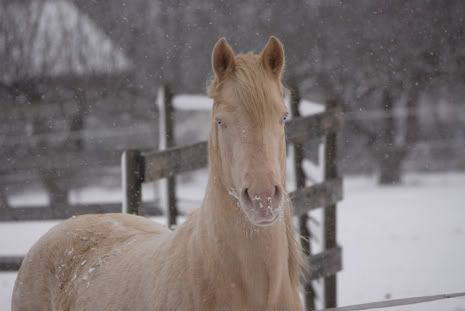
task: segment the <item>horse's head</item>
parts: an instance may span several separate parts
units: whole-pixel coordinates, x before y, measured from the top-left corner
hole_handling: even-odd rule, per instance
[[[220,39],[213,48],[212,61],[214,77],[209,87],[209,94],[214,100],[210,146],[210,158],[212,163],[221,173],[219,178],[231,195],[235,196],[243,212],[251,223],[260,226],[272,225],[281,216],[285,192],[285,136],[284,125],[288,112],[283,100],[283,87],[281,83],[281,77],[284,65],[284,52],[282,43],[272,36],[259,55],[250,53],[235,55],[225,39]]]

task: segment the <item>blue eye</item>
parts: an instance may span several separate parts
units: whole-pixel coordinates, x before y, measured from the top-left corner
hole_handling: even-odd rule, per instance
[[[218,127],[224,127],[224,124],[222,120],[220,119],[216,119],[216,123]]]
[[[283,124],[287,121],[288,117],[288,113],[287,113],[283,115],[281,119],[281,123]]]

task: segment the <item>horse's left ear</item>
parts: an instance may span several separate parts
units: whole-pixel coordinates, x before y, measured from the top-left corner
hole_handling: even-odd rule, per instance
[[[271,36],[265,47],[263,49],[260,55],[261,60],[264,67],[266,69],[276,78],[280,78],[283,71],[285,62],[284,49],[283,45],[279,39],[274,36]]]
[[[235,63],[235,59],[234,52],[231,47],[227,42],[224,37],[219,39],[215,45],[213,49],[212,56],[212,67],[215,74],[219,80],[222,80],[228,72],[230,72],[234,70]]]

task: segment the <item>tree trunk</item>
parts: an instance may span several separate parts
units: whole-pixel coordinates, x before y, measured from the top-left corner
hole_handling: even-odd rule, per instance
[[[406,136],[405,143],[408,147],[416,141],[418,137],[419,126],[418,123],[418,110],[417,112],[418,107],[419,93],[418,87],[413,87],[408,94],[407,106],[406,129]]]
[[[391,150],[386,150],[380,164],[380,174],[378,182],[382,185],[386,185],[397,184],[402,182],[402,167],[403,161],[405,157],[405,148],[398,146],[392,146]]]
[[[61,175],[58,169],[52,175],[42,176],[42,181],[47,191],[49,197],[50,203],[49,205],[52,209],[63,208],[68,204],[68,189],[67,185],[62,182],[58,181],[56,177]]]
[[[401,183],[402,173],[402,163],[405,157],[405,148],[397,145],[395,139],[397,130],[394,113],[394,102],[389,90],[385,89],[383,93],[382,103],[382,107],[386,114],[383,124],[383,131],[380,138],[382,145],[380,149],[377,153],[378,161],[380,169],[380,173],[378,183],[382,185],[385,185]]]
[[[8,198],[5,190],[4,189],[0,189],[0,208],[4,208],[8,207],[9,203],[8,205]]]

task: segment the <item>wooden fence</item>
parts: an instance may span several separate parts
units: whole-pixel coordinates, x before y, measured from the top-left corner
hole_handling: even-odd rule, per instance
[[[307,310],[313,309],[315,299],[319,299],[327,307],[333,307],[337,305],[336,296],[336,273],[342,269],[342,250],[336,243],[336,203],[342,199],[342,180],[338,175],[336,161],[336,134],[342,124],[342,117],[334,101],[328,101],[326,111],[309,116],[298,117],[297,109],[293,109],[294,117],[286,124],[286,131],[287,143],[294,146],[297,188],[294,192],[290,193],[294,208],[294,214],[300,218],[300,233],[303,237],[302,242],[311,270],[303,277],[304,283],[305,302]],[[194,144],[157,151],[126,150],[122,156],[123,176],[123,210],[128,213],[142,215],[147,214],[142,203],[142,184],[153,182],[166,178],[174,179],[175,175],[207,167],[207,141]],[[323,139],[325,148],[324,170],[325,180],[310,186],[306,186],[306,178],[301,166],[303,155],[302,147],[303,143],[312,139]],[[324,208],[324,232],[323,251],[317,254],[312,253],[309,246],[309,240],[312,234],[306,225],[309,212],[318,208]],[[174,200],[168,200],[168,223],[171,225],[176,223],[177,210],[175,204],[175,184],[168,187],[168,197],[174,197]],[[311,280],[324,278],[324,297],[317,297],[313,290]],[[298,94],[294,93],[292,100],[294,108],[298,106],[300,101]]]
[[[293,118],[286,125],[287,144],[294,147],[294,162],[297,189],[290,194],[294,208],[294,213],[300,220],[299,230],[302,237],[301,241],[311,269],[303,276],[305,300],[307,310],[313,309],[316,300],[322,301],[324,306],[329,307],[336,306],[336,273],[342,269],[342,250],[336,243],[336,203],[342,199],[342,180],[338,175],[336,163],[336,134],[342,124],[342,117],[334,102],[328,101],[326,111],[309,116],[300,117],[297,110],[300,100],[298,93],[294,92],[292,98],[292,106]],[[166,145],[168,149],[160,151],[128,150],[123,153],[122,160],[123,198],[123,212],[142,215],[153,215],[157,211],[152,204],[142,203],[142,184],[168,178],[167,197],[168,224],[172,225],[176,223],[178,214],[176,206],[176,190],[175,175],[207,167],[207,141],[181,147],[172,147],[175,140],[169,140]],[[92,212],[121,212],[121,206],[117,204],[66,206],[54,209],[41,207],[31,208],[2,208],[0,221],[21,220],[62,219],[72,216]],[[323,140],[325,150],[324,161],[324,180],[307,187],[307,179],[301,165],[304,158],[303,151],[303,143],[313,139]],[[313,237],[307,225],[308,213],[319,208],[324,208],[324,231],[322,253],[312,253],[309,241]],[[0,271],[13,271],[19,269],[23,257],[0,257]],[[165,88],[163,104],[165,104],[166,120],[172,119],[172,94]],[[318,296],[312,287],[312,280],[323,279],[323,296]],[[170,135],[174,136],[172,130]]]

